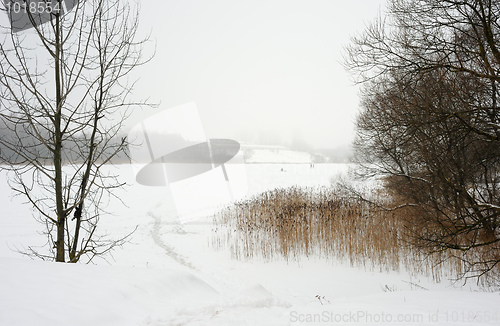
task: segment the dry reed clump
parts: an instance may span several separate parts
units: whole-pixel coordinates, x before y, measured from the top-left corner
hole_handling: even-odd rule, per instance
[[[371,270],[389,271],[404,268],[411,273],[429,275],[438,281],[443,277],[459,276],[462,271],[461,262],[442,253],[428,257],[419,249],[410,245],[409,235],[412,231],[405,223],[403,216],[406,210],[386,211],[358,197],[354,197],[340,188],[305,188],[293,187],[268,191],[247,200],[240,201],[218,213],[214,218],[216,234],[212,243],[217,247],[229,247],[234,258],[246,259],[258,256],[268,260],[282,256],[288,260],[312,255],[346,261],[355,266],[362,266]],[[372,191],[370,195],[380,201],[384,200],[378,192]]]

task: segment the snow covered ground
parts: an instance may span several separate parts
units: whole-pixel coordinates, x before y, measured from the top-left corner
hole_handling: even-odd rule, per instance
[[[205,179],[191,178],[169,192],[176,192],[172,198],[166,188],[134,185],[132,169],[125,165],[116,168],[131,185],[118,194],[129,207],[113,201],[108,209],[115,214],[102,219],[102,231],[119,236],[138,228],[129,243],[118,249],[106,261],[98,260],[95,265],[57,264],[31,260],[17,253],[15,249],[44,243],[44,238],[36,233],[39,227],[31,218],[29,207],[21,205],[21,198],[12,198],[5,182],[0,184],[2,211],[0,218],[0,325],[149,325],[156,326],[179,325],[489,325],[500,325],[500,293],[474,285],[444,281],[438,284],[424,277],[412,277],[404,272],[382,273],[354,268],[345,263],[305,256],[299,261],[239,261],[231,259],[229,250],[215,248],[210,212],[216,209],[213,188]],[[346,170],[346,165],[318,164],[312,170],[309,164],[244,165],[246,183],[242,188],[248,195],[279,186],[301,185],[312,186],[330,184],[330,178]],[[198,218],[188,220],[172,215],[171,202],[177,203],[178,211],[190,200],[197,203]],[[229,176],[236,167],[227,166]]]
[[[307,152],[303,152],[289,149],[285,147],[281,146],[272,146],[258,145],[242,144],[242,150],[244,154],[246,163],[293,163],[297,164],[302,163],[313,163],[313,155]]]

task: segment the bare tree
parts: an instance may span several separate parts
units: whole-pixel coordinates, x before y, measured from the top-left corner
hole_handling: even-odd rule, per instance
[[[356,143],[358,161],[363,163],[365,174],[386,176],[386,186],[409,211],[409,227],[417,244],[434,251],[448,250],[456,253],[456,257],[462,259],[469,272],[465,276],[477,276],[494,271],[498,272],[500,267],[500,111],[497,105],[498,87],[500,80],[500,24],[500,2],[484,0],[466,1],[408,0],[391,0],[389,4],[387,16],[368,28],[365,34],[355,38],[347,51],[347,66],[359,77],[358,81],[363,83],[363,109],[357,121],[358,133]]]
[[[97,227],[106,199],[121,184],[115,175],[104,167],[115,157],[124,151],[127,145],[126,138],[119,138],[119,132],[132,105],[145,105],[145,102],[133,102],[129,100],[134,84],[127,81],[127,76],[135,68],[148,61],[141,58],[141,49],[146,39],[136,40],[138,24],[138,8],[130,5],[127,1],[81,0],[64,1],[60,0],[24,1],[24,12],[28,26],[24,28],[13,28],[20,16],[14,17],[12,3],[4,2],[7,13],[11,19],[12,27],[2,27],[4,33],[0,48],[0,157],[3,169],[9,169],[11,189],[26,198],[33,207],[38,220],[45,225],[49,244],[49,252],[40,252],[30,247],[30,253],[45,259],[53,259],[58,262],[76,262],[85,257],[90,260],[120,244],[125,239],[113,240],[98,235]],[[32,2],[37,2],[40,12],[29,10]],[[70,2],[73,10],[66,12],[61,9]]]

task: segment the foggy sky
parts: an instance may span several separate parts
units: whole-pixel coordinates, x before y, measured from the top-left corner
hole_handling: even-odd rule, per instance
[[[359,104],[357,89],[342,65],[342,51],[349,41],[349,37],[361,32],[383,10],[384,0],[373,0],[249,1],[178,0],[141,2],[141,31],[149,31],[157,46],[155,59],[141,70],[141,92],[148,92],[154,101],[161,101],[160,110],[192,101],[196,102],[206,134],[210,137],[221,137],[258,142],[273,141],[294,142],[301,141],[313,147],[334,147],[351,142],[353,134],[353,123]]]
[[[349,41],[349,37],[361,32],[383,10],[384,0],[164,0],[140,1],[140,36],[151,34],[151,41],[144,49],[144,56],[148,57],[156,48],[156,54],[151,62],[135,71],[131,78],[140,77],[133,96],[161,103],[157,109],[136,109],[128,123],[130,129],[143,119],[168,108],[195,101],[207,138],[227,138],[258,143],[304,144],[314,148],[332,148],[350,143],[353,136],[353,123],[359,106],[358,89],[342,66],[342,51]]]

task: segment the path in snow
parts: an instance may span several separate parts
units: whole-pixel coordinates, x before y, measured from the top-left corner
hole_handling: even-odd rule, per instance
[[[178,263],[189,268],[193,270],[199,270],[193,266],[190,262],[186,260],[186,258],[178,253],[173,247],[166,244],[162,239],[162,235],[161,231],[162,225],[162,218],[151,211],[146,214],[154,219],[153,228],[152,226],[151,235],[153,239],[154,243],[164,250],[167,255],[168,256]],[[180,225],[177,226],[180,227]]]

